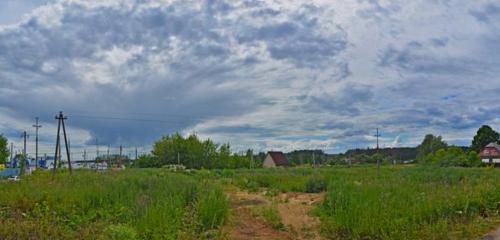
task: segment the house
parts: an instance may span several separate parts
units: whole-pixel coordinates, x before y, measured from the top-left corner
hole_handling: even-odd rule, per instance
[[[483,163],[494,164],[500,164],[500,145],[496,143],[490,143],[482,149],[481,149],[480,153],[480,157]]]
[[[287,167],[290,166],[290,163],[286,157],[283,152],[279,152],[271,151],[269,152],[268,152],[265,159],[264,158],[263,167],[266,168],[283,167]]]

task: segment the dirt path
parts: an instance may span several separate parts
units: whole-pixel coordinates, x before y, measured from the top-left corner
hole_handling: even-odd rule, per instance
[[[324,199],[324,194],[316,194],[294,193],[287,193],[280,196],[282,200],[278,205],[278,209],[284,225],[286,226],[288,230],[294,234],[294,239],[314,240],[321,239],[318,228],[319,228],[320,222],[318,218],[310,215],[311,210]]]
[[[318,232],[319,220],[308,213],[313,209],[316,204],[320,202],[324,195],[320,194],[288,193],[272,197],[266,197],[264,192],[254,193],[250,193],[243,191],[235,191],[230,193],[231,203],[233,211],[230,225],[228,227],[228,238],[237,240],[250,239],[268,240],[275,239],[320,239]],[[282,222],[285,227],[283,231],[274,228],[254,214],[254,210],[259,208],[272,206],[272,202],[277,202],[276,206]]]
[[[486,240],[500,240],[500,227],[497,228],[497,229],[491,232],[482,239]]]

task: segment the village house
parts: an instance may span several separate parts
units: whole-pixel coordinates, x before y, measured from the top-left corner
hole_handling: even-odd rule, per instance
[[[492,164],[500,164],[500,145],[496,143],[490,143],[482,149],[481,149],[480,153],[480,157],[483,163]]]
[[[268,152],[265,159],[263,163],[263,167],[266,168],[284,167],[288,167],[291,165],[290,163],[283,152],[279,152],[272,151]]]

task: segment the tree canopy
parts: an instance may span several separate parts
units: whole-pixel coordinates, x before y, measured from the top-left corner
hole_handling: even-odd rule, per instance
[[[8,143],[7,138],[2,135],[0,135],[0,164],[5,164],[5,163],[7,160],[10,153],[9,149],[8,148]]]
[[[421,144],[417,147],[417,161],[421,162],[425,162],[430,154],[434,154],[436,152],[441,149],[445,149],[447,146],[447,142],[443,141],[441,136],[435,136],[431,134],[429,134],[424,137],[424,139]]]
[[[168,165],[174,165],[178,164],[183,165],[188,168],[199,169],[206,168],[204,169],[243,168],[256,167],[260,165],[260,161],[252,161],[252,151],[250,150],[241,155],[232,153],[229,144],[215,144],[211,139],[201,140],[194,134],[184,137],[178,133],[175,134],[163,136],[160,140],[156,141],[153,146],[152,154],[140,156],[136,164],[139,167],[160,167]]]
[[[490,143],[495,142],[499,143],[500,139],[500,134],[487,125],[482,125],[477,132],[477,133],[474,137],[471,147],[474,151],[478,152],[484,147]]]

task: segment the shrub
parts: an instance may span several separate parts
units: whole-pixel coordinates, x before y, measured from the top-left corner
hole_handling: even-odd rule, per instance
[[[308,179],[305,185],[305,192],[308,193],[317,193],[321,192],[326,191],[327,187],[327,183],[326,183],[325,179],[317,176],[313,176]]]

